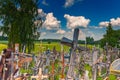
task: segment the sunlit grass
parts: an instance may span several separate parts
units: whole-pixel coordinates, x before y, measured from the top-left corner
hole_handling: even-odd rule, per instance
[[[56,51],[61,52],[61,44],[58,42],[53,42],[49,44],[47,43],[35,43],[35,47],[34,52],[36,53],[41,52],[41,53],[49,49],[51,51],[53,51],[54,46],[56,50]],[[68,52],[69,51],[69,47],[67,46],[63,46],[64,52]]]
[[[7,46],[6,44],[5,44],[0,44],[0,54],[2,50],[8,47]]]

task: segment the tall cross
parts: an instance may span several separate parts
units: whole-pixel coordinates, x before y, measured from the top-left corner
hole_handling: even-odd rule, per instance
[[[42,80],[49,77],[47,76],[49,75],[43,75],[42,73],[42,69],[40,68],[39,67],[39,71],[37,75],[35,76],[31,76],[31,80],[34,79],[38,80]]]
[[[77,27],[74,31],[73,41],[70,40],[64,37],[62,38],[61,43],[63,44],[71,47],[70,57],[70,61],[69,68],[68,70],[66,79],[69,80],[73,80],[74,78],[74,65],[76,52],[75,52],[77,48],[78,39],[79,33],[79,29]]]

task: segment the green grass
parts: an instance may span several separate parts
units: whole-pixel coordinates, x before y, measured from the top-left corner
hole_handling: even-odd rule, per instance
[[[42,43],[42,44],[37,42],[36,44],[35,42],[35,47],[34,51],[35,53],[42,52],[46,51],[48,49],[52,51],[53,51],[54,46],[56,49],[56,50],[60,52],[61,50],[61,44],[56,42],[52,42],[51,44],[46,43]],[[63,46],[64,52],[68,52],[69,51],[69,47],[65,46]]]
[[[0,44],[8,44],[8,41],[0,41]]]
[[[5,44],[0,44],[0,54],[2,50],[8,47],[7,46],[6,44]]]
[[[61,52],[61,44],[58,42],[51,42],[49,45],[48,42],[42,42],[42,45],[41,42],[35,42],[35,47],[33,51],[31,52],[37,54],[40,52],[41,53],[47,50],[48,49],[50,49],[52,51],[54,47],[55,47],[57,51]],[[0,41],[0,51],[5,48],[7,48],[8,41]],[[64,45],[63,46],[64,52],[67,53],[68,53],[69,49],[69,47]],[[92,49],[93,45],[87,45],[88,48]],[[82,44],[83,45],[79,44],[82,46],[86,46]]]
[[[92,67],[88,65],[90,64],[85,64],[85,70],[88,70],[89,72],[89,77],[92,78]]]
[[[31,52],[36,54],[41,53],[42,53],[48,49],[51,51],[53,51],[54,46],[55,47],[57,51],[61,52],[61,44],[57,42],[51,42],[51,44],[49,44],[45,42],[42,43],[42,44],[38,42],[36,42],[35,45],[35,47],[33,51]],[[7,43],[9,42],[5,41],[0,41],[0,52],[5,48],[7,48]],[[67,46],[63,46],[64,52],[68,53],[67,52],[69,51],[69,47]]]

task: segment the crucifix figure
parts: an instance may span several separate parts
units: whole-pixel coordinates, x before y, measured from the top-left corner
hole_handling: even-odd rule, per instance
[[[37,75],[35,76],[31,76],[31,80],[34,79],[38,80],[42,80],[49,77],[47,76],[49,75],[43,75],[42,73],[42,69],[40,68],[39,67],[39,71]]]

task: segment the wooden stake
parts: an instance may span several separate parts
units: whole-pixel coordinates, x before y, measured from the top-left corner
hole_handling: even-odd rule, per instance
[[[62,55],[62,70],[61,79],[64,79],[64,66],[65,68],[64,61],[64,52]]]
[[[52,80],[54,80],[54,62],[52,62]]]

